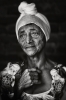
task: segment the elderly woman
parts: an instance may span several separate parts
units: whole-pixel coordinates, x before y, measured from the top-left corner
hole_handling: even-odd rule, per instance
[[[1,77],[0,80],[1,80],[0,85],[1,89],[0,87],[1,96],[2,100],[6,99],[25,100],[56,100],[54,99],[60,100],[62,97],[65,90],[65,83],[66,71],[66,67],[65,67],[60,64],[58,64],[46,58],[45,53],[45,47],[46,43],[48,40],[50,36],[50,25],[46,17],[42,14],[37,12],[37,10],[34,3],[29,4],[25,2],[22,2],[19,6],[20,17],[18,19],[16,23],[16,33],[17,39],[22,49],[26,55],[26,57],[25,61],[20,64],[15,63],[15,64],[8,63],[7,67],[2,71],[1,70],[0,77]]]

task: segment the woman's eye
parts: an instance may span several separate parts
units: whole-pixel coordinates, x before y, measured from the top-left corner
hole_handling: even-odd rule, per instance
[[[26,34],[21,34],[19,37],[19,39],[24,39],[26,36]]]
[[[18,34],[20,39],[21,38],[24,37],[25,33],[24,31],[20,31]]]
[[[35,37],[39,36],[37,32],[33,32],[32,35],[34,37]]]
[[[23,34],[19,35],[19,38],[23,37],[22,36],[22,35]]]

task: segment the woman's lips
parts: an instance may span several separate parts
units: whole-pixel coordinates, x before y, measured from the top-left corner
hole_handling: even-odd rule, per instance
[[[34,46],[29,46],[24,49],[32,50],[32,49],[36,47]]]
[[[36,46],[33,45],[29,45],[31,46],[25,46],[25,48],[32,48]]]

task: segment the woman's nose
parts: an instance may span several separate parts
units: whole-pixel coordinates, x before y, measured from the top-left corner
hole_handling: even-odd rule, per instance
[[[28,43],[32,42],[32,39],[30,35],[27,35],[27,39],[26,42]]]

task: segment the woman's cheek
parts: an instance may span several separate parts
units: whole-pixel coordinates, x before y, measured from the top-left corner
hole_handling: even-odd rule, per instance
[[[23,47],[27,44],[24,42],[19,42],[19,43],[23,49]]]
[[[39,41],[39,38],[36,42],[36,40],[34,41],[36,49],[38,50],[42,48],[44,44],[44,42],[40,39]]]

